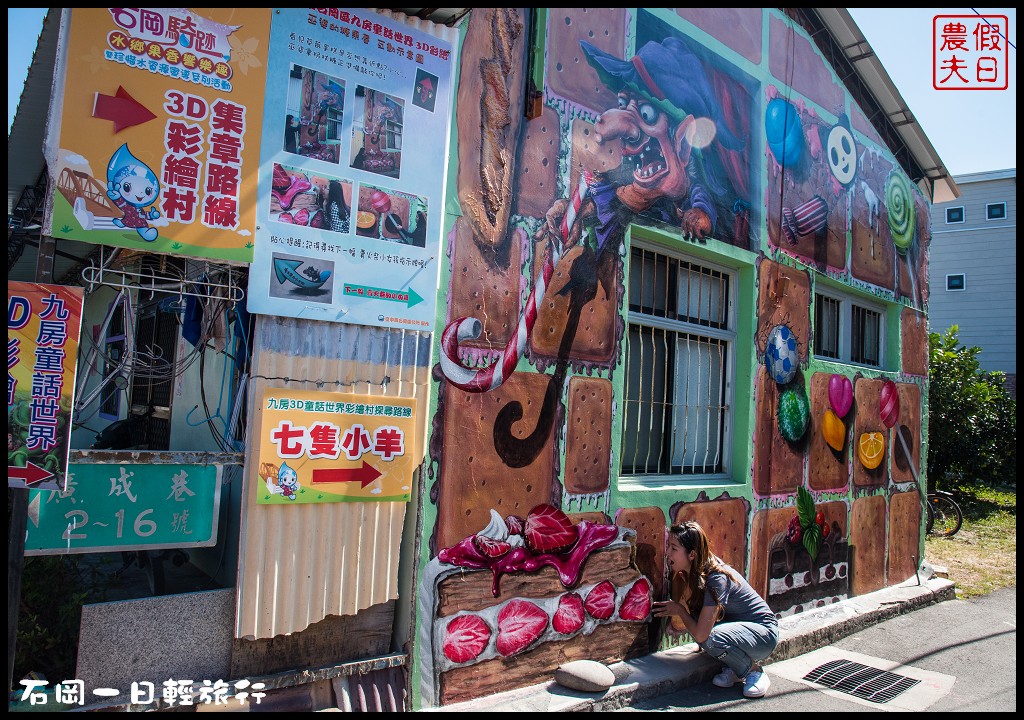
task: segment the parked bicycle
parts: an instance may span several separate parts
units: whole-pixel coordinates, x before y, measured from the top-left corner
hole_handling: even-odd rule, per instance
[[[957,533],[963,524],[963,514],[961,509],[954,499],[951,493],[937,490],[927,495],[927,501],[926,505],[927,511],[926,530],[927,534],[940,537],[951,537]]]

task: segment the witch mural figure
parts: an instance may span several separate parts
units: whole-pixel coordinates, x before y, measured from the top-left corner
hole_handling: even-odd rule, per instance
[[[618,96],[616,106],[599,113],[594,128],[598,144],[620,141],[622,163],[605,173],[584,168],[583,180],[571,198],[556,199],[534,239],[549,239],[552,248],[541,275],[548,278],[565,250],[581,241],[584,227],[593,227],[593,244],[574,260],[563,295],[579,287],[582,296],[592,296],[594,277],[611,296],[625,232],[631,223],[665,224],[678,229],[687,240],[704,242],[711,238],[750,250],[751,242],[749,229],[750,193],[749,134],[750,95],[735,78],[707,65],[682,39],[673,36],[645,43],[633,57],[625,61],[580,40],[585,57],[605,85]],[[483,325],[475,318],[459,318],[450,322],[442,337],[442,370],[453,385],[474,393],[496,389],[513,373],[536,320],[536,312],[522,314],[519,331],[509,340],[500,362],[481,370],[461,364],[458,342],[475,336]],[[539,307],[546,287],[537,282],[527,306]]]
[[[159,180],[152,170],[129,151],[127,144],[123,144],[111,157],[107,169],[107,195],[124,214],[121,218],[111,220],[116,227],[135,229],[142,238],[149,243],[157,239],[158,229],[150,226],[149,221],[159,218],[161,214],[154,206],[159,196]]]

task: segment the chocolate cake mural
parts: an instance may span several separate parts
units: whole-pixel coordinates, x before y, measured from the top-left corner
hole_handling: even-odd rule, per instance
[[[850,596],[857,588],[856,567],[904,572],[907,562],[887,564],[885,506],[891,488],[905,496],[919,479],[923,375],[903,376],[899,355],[919,351],[888,339],[889,357],[874,367],[820,354],[818,299],[824,285],[853,289],[883,307],[903,303],[923,313],[918,195],[888,151],[856,129],[847,118],[860,112],[815,50],[801,49],[809,77],[779,77],[762,26],[787,28],[806,44],[809,36],[776,10],[569,9],[540,11],[481,7],[467,17],[461,49],[444,258],[438,307],[429,451],[423,479],[413,682],[414,706],[438,706],[549,680],[559,664],[579,658],[611,663],[687,640],[669,623],[651,618],[651,603],[678,592],[664,562],[668,526],[687,519],[702,523],[720,556],[750,579],[781,617]],[[662,433],[636,426],[630,345],[647,337],[634,331],[635,315],[646,313],[658,323],[683,320],[717,335],[696,371],[681,364],[688,334],[649,345],[665,362],[664,375],[679,378],[679,388],[645,422],[672,426],[678,403],[680,425]],[[639,288],[648,243],[665,250],[671,272],[698,278],[688,290],[651,282],[666,299],[659,310]],[[710,461],[674,451],[700,432],[721,442]],[[719,373],[721,400],[686,391],[689,374],[708,385],[708,372]],[[664,459],[638,462],[640,435],[662,437]],[[896,418],[915,468],[893,459],[891,416]],[[700,430],[686,424],[689,401],[716,408]],[[920,544],[920,524],[900,523],[900,548]],[[708,308],[689,309],[687,293],[721,307],[721,320]],[[875,532],[875,544],[861,542],[853,560],[854,533]],[[919,404],[910,412],[888,407],[894,397]],[[857,518],[877,516],[883,502],[879,528],[857,525]],[[739,12],[749,33],[730,33]],[[696,284],[708,277],[719,283],[713,293]],[[825,86],[835,102],[824,103],[814,87]],[[691,262],[714,268],[703,277]],[[638,394],[651,398],[655,379]]]

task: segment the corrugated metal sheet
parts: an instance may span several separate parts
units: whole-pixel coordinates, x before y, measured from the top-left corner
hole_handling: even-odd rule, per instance
[[[427,333],[260,315],[253,338],[254,366],[250,388],[250,416],[239,561],[236,638],[265,638],[298,632],[330,615],[353,615],[365,608],[397,598],[398,563],[406,503],[334,503],[288,506],[256,504],[253,483],[258,481],[258,443],[256,439],[260,409],[252,404],[268,388],[287,388],[417,398],[416,434],[421,454],[425,445],[431,335]]]
[[[342,712],[405,712],[407,694],[405,684],[405,667],[392,667],[361,674],[343,676],[332,680],[337,706]]]

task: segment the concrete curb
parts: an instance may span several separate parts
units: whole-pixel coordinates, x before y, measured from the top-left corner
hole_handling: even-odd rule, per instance
[[[618,709],[710,680],[721,669],[719,664],[690,644],[609,666],[617,678],[616,684],[603,693],[588,693],[568,689],[552,681],[439,708],[430,708],[423,712],[598,712]],[[766,662],[771,663],[789,659],[831,644],[864,628],[928,605],[955,599],[955,585],[951,580],[935,577],[923,582],[916,577],[901,584],[845,600],[838,603],[784,618],[780,621],[781,637],[779,646]]]

